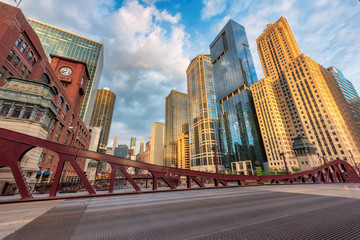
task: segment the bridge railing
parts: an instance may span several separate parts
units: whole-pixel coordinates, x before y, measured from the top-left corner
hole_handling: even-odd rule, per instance
[[[118,194],[119,190],[140,192],[147,191],[155,191],[167,189],[173,190],[182,189],[203,188],[238,185],[257,184],[289,184],[320,183],[343,182],[360,182],[360,179],[355,171],[347,162],[340,160],[335,160],[310,170],[291,174],[256,176],[219,174],[174,168],[155,165],[85,150],[66,145],[61,144],[0,128],[0,168],[8,167],[11,172],[16,183],[17,189],[21,199],[26,200],[41,198],[75,197],[82,193],[88,196]],[[20,163],[23,156],[34,148],[44,148],[56,153],[59,158],[58,164],[52,182],[44,185],[39,184],[32,186],[28,184]],[[92,159],[98,161],[108,163],[112,168],[107,179],[90,182],[76,160],[79,158]],[[76,173],[79,181],[77,182],[62,182],[63,169],[66,162],[70,164]],[[127,170],[129,167],[145,170],[150,174],[138,176],[129,174]],[[67,193],[71,192],[71,195],[63,195]]]

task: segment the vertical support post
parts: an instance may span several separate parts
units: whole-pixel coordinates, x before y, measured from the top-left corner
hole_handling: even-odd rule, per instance
[[[157,175],[155,173],[151,172],[153,176],[153,189],[154,191],[157,190],[158,180]]]
[[[113,193],[114,185],[115,178],[116,174],[116,169],[112,164],[111,166],[111,176],[110,180],[109,193]]]
[[[57,190],[61,176],[62,171],[63,169],[64,163],[64,159],[60,158],[60,155],[59,158],[58,166],[56,170],[53,183],[51,187],[49,197],[55,197],[56,195]]]
[[[190,176],[186,176],[187,178],[187,188],[191,188],[192,184],[192,182],[191,184],[192,178]]]

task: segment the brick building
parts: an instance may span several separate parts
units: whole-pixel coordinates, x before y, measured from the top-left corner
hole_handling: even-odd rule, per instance
[[[29,24],[20,9],[4,3],[0,2],[0,91],[0,127],[5,128],[60,143],[87,149],[90,142],[91,135],[79,115],[79,106],[82,101],[84,89],[89,78],[88,70],[85,63],[52,55],[52,63],[50,64],[38,37]],[[36,149],[32,151],[31,161],[22,160],[21,164],[28,181],[33,184],[40,176],[49,181],[57,166],[58,156],[52,152],[41,149]],[[71,166],[65,164],[62,177],[68,179],[75,176],[74,171]],[[7,181],[11,183],[14,182],[11,175],[7,180],[6,168],[2,168],[0,174],[0,190],[2,187],[1,182]],[[85,167],[85,159],[79,159],[81,168]]]

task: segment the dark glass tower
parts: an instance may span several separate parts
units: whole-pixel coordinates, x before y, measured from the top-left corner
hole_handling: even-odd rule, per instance
[[[258,80],[249,47],[244,27],[230,19],[229,21],[216,37],[210,45],[211,59],[213,66],[213,76],[219,116],[219,133],[220,143],[223,154],[223,161],[226,168],[230,168],[231,162],[244,161],[251,161],[253,168],[258,167],[263,168],[263,163],[266,159],[255,111],[251,92],[249,87]]]

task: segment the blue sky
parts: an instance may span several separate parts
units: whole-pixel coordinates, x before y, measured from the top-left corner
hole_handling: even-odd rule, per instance
[[[109,87],[117,96],[109,142],[110,145],[115,134],[119,135],[119,144],[129,144],[132,136],[137,137],[137,147],[141,140],[148,141],[151,134],[151,124],[156,121],[164,122],[165,98],[172,88],[186,93],[186,69],[191,59],[199,54],[209,53],[209,45],[216,35],[230,18],[243,25],[246,29],[258,77],[264,77],[256,47],[256,39],[266,27],[267,22],[273,23],[281,16],[287,18],[302,52],[325,67],[334,66],[338,67],[360,92],[360,2],[356,0],[199,0],[182,0],[178,1],[162,0],[128,0],[124,1],[106,0],[23,0],[20,6],[26,17],[30,17],[96,40],[103,42],[105,47],[104,64],[100,87]],[[2,0],[5,2],[14,5],[13,0]]]

